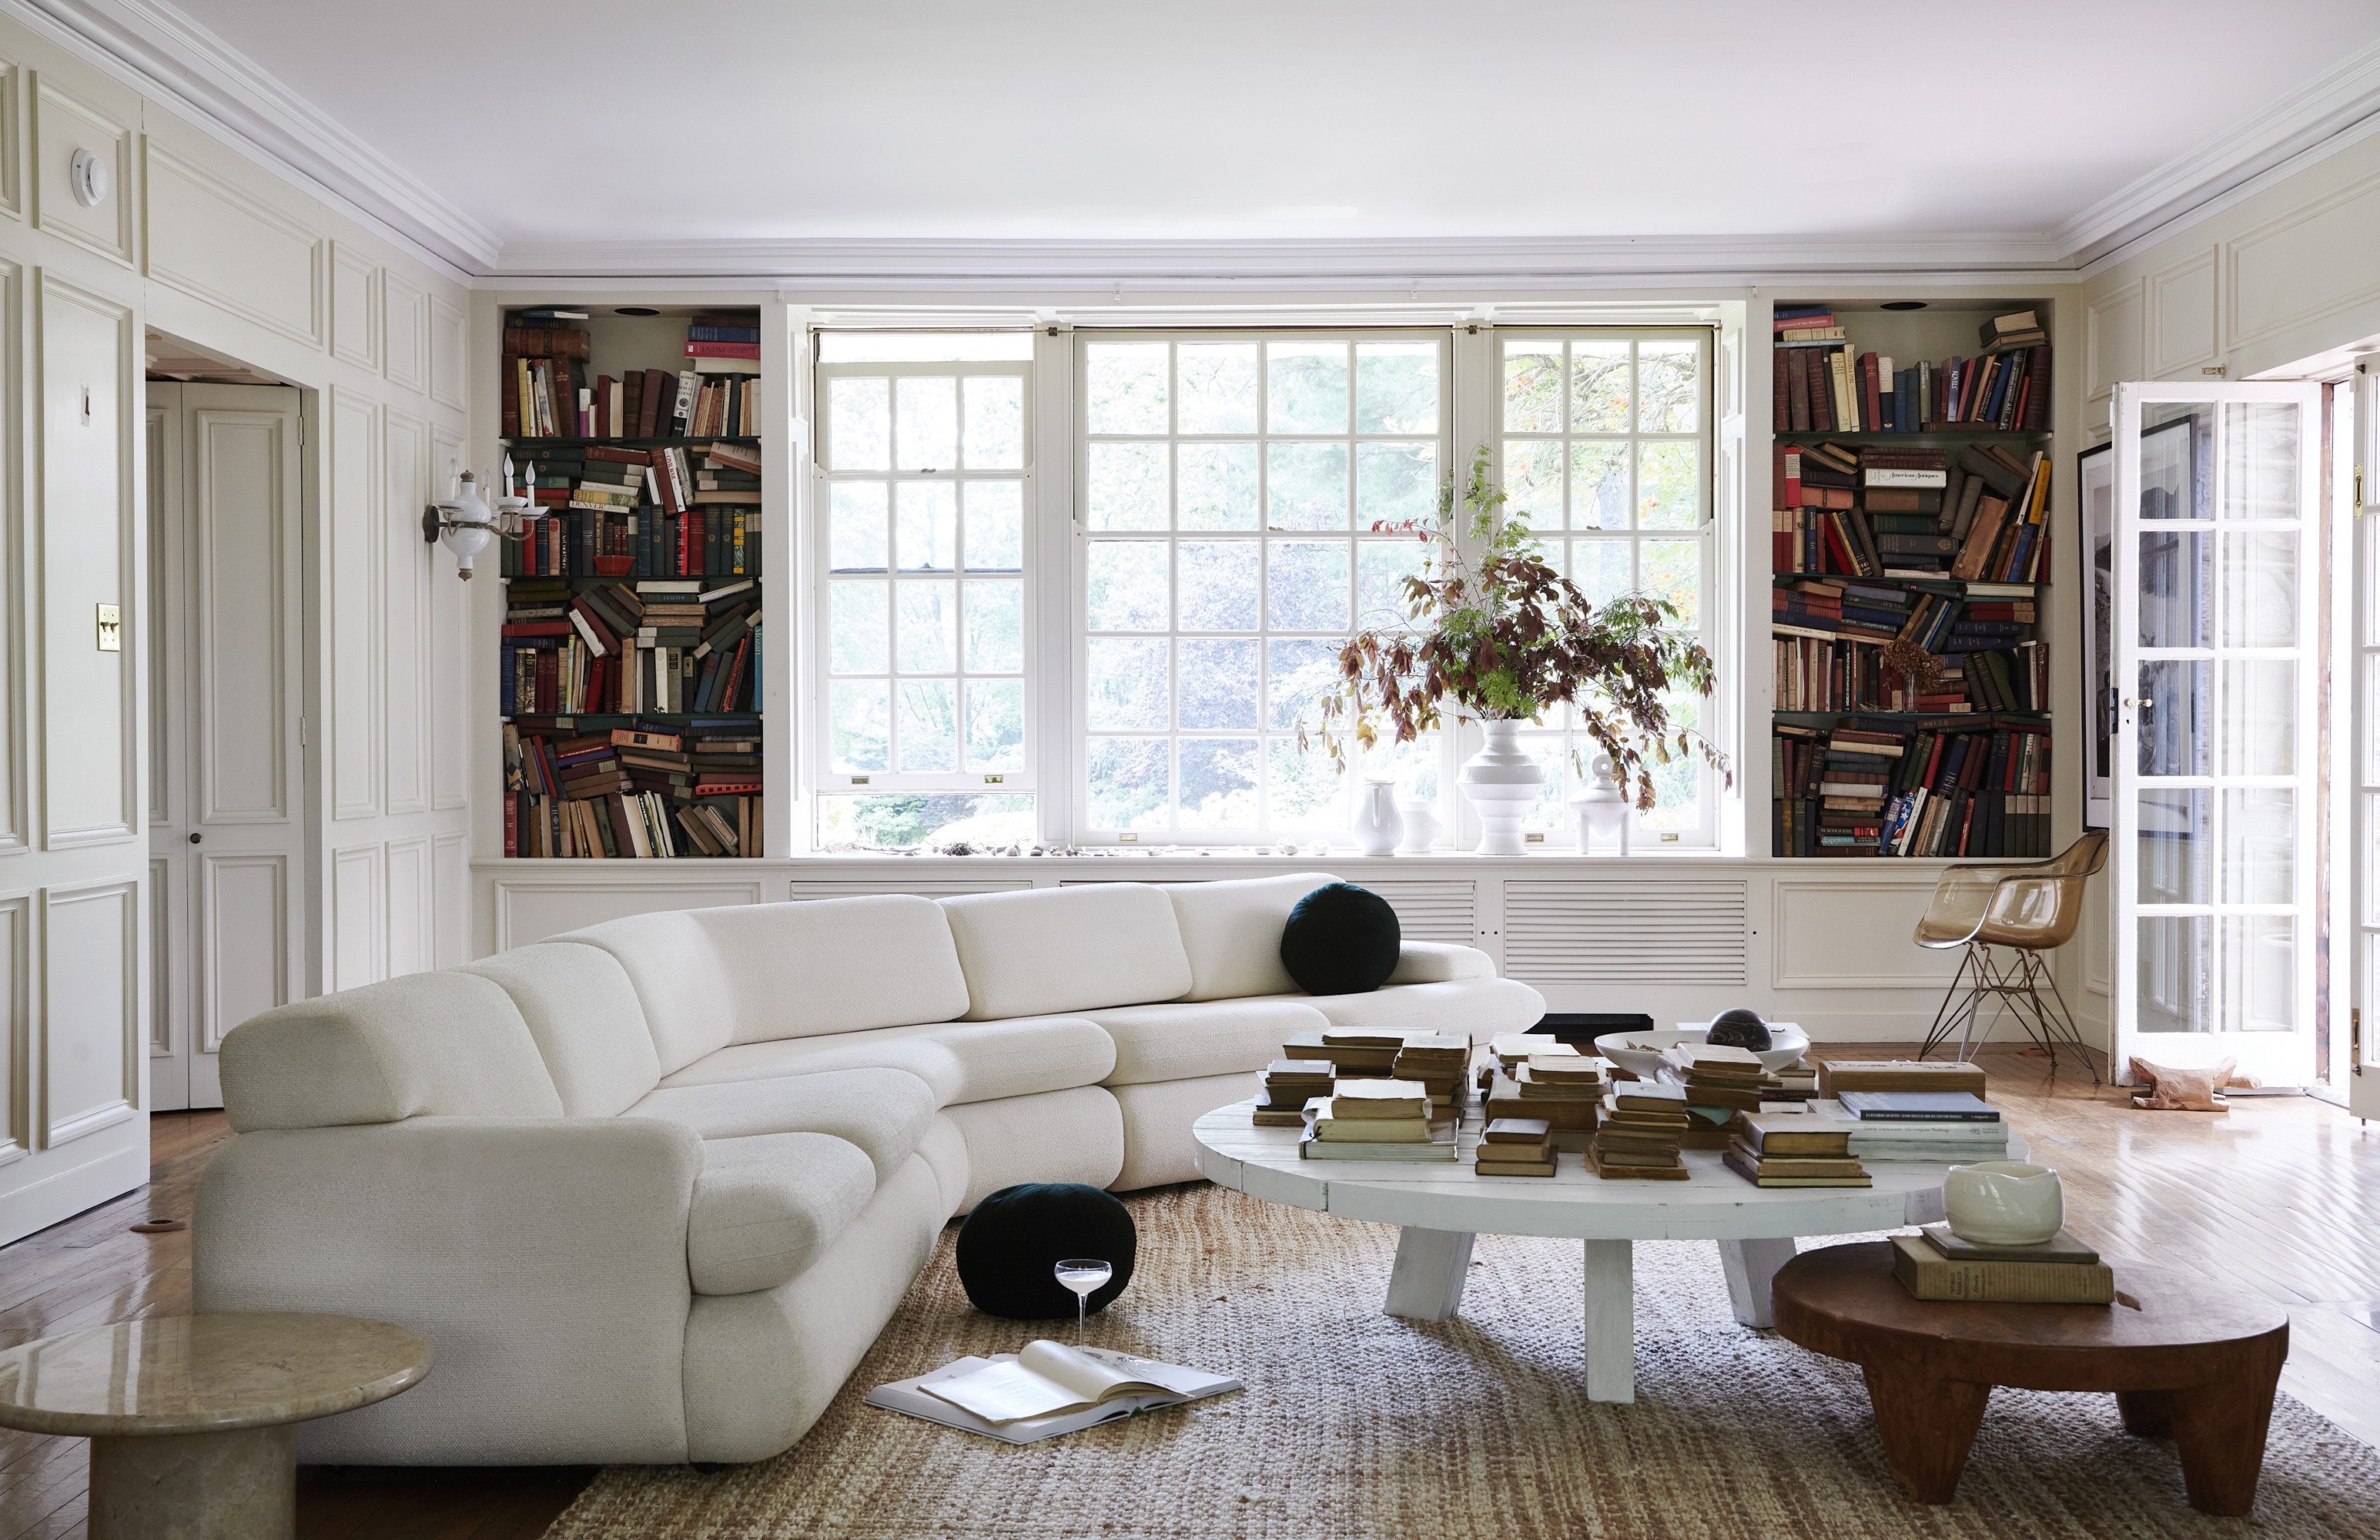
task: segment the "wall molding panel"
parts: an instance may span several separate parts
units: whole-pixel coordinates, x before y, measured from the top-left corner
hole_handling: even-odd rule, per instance
[[[382,306],[381,266],[367,253],[358,250],[352,243],[337,242],[333,244],[331,327],[331,347],[334,357],[378,374],[382,364],[382,334],[385,321]]]
[[[286,728],[279,706],[302,669],[285,644],[291,632],[279,581],[257,582],[256,573],[279,573],[292,557],[282,521],[253,518],[245,490],[259,479],[280,481],[285,455],[283,418],[275,413],[200,406],[188,412],[196,454],[190,479],[197,505],[191,512],[200,548],[193,555],[200,643],[196,710],[199,817],[212,823],[285,824],[299,817],[298,788],[289,783]],[[280,498],[295,499],[298,489],[281,488]]]
[[[495,950],[502,951],[624,915],[765,902],[765,879],[756,871],[750,877],[690,873],[681,877],[642,876],[593,890],[577,877],[499,876],[494,884]]]
[[[22,168],[27,137],[24,97],[27,70],[12,45],[0,52],[0,216],[20,220],[25,216]]]
[[[1930,952],[1917,947],[1909,936],[1937,884],[1936,871],[1926,868],[1909,879],[1780,879],[1772,885],[1771,987],[1779,988],[1839,989],[1943,989],[1950,980],[1959,953]]]
[[[436,403],[460,410],[467,406],[468,348],[466,311],[433,295],[431,298],[430,362],[429,394]]]
[[[326,327],[327,237],[254,195],[173,154],[152,140],[148,141],[150,234],[147,263],[149,277],[311,347],[322,347]]]
[[[2380,277],[2376,277],[2367,256],[2380,237],[2380,174],[2374,174],[2269,220],[2227,242],[2223,347],[2228,351],[2241,349],[2304,325],[2352,309],[2380,295]]]
[[[41,1127],[42,1147],[52,1149],[140,1115],[142,1072],[145,1066],[140,882],[130,879],[44,889],[42,897],[42,968]]]
[[[0,1012],[6,1014],[0,1021],[0,1167],[23,1158],[32,1151],[30,1084],[33,1066],[33,1038],[31,1005],[33,894],[21,890],[0,893]]]
[[[2148,276],[2145,282],[2146,308],[2143,331],[2148,346],[2146,374],[2160,380],[2179,375],[2195,379],[2198,368],[2216,362],[2217,356],[2216,252],[2210,246],[2178,263]]]
[[[291,1002],[286,982],[291,971],[286,939],[290,935],[291,874],[289,860],[275,852],[225,855],[200,854],[200,935],[207,939],[208,951],[200,959],[195,991],[198,1002],[195,1049],[216,1053],[228,1032],[257,1012]],[[229,950],[225,942],[246,943]]]
[[[458,829],[431,837],[431,930],[433,950],[431,966],[437,968],[456,966],[470,960],[469,941],[472,892],[469,879],[468,832]]]
[[[431,366],[430,294],[393,272],[382,272],[384,376],[391,384],[411,391],[426,392],[430,384]]]
[[[383,844],[376,842],[335,849],[331,854],[329,934],[324,948],[328,968],[323,988],[328,992],[381,981],[388,976]]]
[[[112,102],[94,102],[68,91],[54,76],[35,70],[32,106],[32,199],[35,227],[119,266],[131,269],[139,267],[139,212],[144,201],[137,144],[140,103],[106,82],[91,82],[107,89],[92,94],[118,98]],[[85,210],[70,192],[70,160],[79,148],[108,159],[114,187],[100,204]]]
[[[431,844],[427,835],[388,841],[386,848],[386,909],[385,976],[392,977],[427,970],[433,966],[435,924]]]
[[[2111,400],[2118,382],[2141,378],[2143,345],[2142,285],[2137,280],[2086,302],[2084,324],[2086,403],[2095,405]]]
[[[431,688],[426,675],[431,632],[430,584],[435,575],[431,557],[441,549],[420,540],[417,512],[430,502],[428,467],[431,447],[428,422],[391,406],[382,412],[385,493],[382,503],[384,544],[382,627],[380,676],[383,701],[382,763],[384,780],[384,812],[393,816],[427,811],[431,805]]]
[[[323,684],[330,734],[326,758],[332,819],[339,820],[373,817],[382,811],[381,732],[384,641],[381,612],[382,549],[382,408],[378,401],[335,385],[330,395],[328,496],[322,511],[329,646]]]
[[[27,662],[30,624],[36,612],[30,582],[31,555],[26,537],[26,431],[25,268],[0,260],[0,451],[17,472],[0,478],[0,686],[7,697],[0,705],[0,856],[23,854],[30,848],[29,748],[34,725]]]

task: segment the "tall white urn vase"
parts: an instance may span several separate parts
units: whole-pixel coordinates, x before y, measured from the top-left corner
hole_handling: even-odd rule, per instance
[[[1460,785],[1482,821],[1483,832],[1477,854],[1484,855],[1521,855],[1526,850],[1521,825],[1529,807],[1537,800],[1544,780],[1544,769],[1519,746],[1517,721],[1489,720],[1481,721],[1486,745],[1462,767]]]

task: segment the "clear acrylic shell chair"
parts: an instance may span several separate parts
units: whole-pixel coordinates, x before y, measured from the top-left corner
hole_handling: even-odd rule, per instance
[[[2092,831],[2050,861],[2028,865],[1967,864],[1946,867],[1912,937],[1918,945],[1933,950],[1966,949],[1919,1056],[1922,1060],[1958,1032],[1960,1061],[1970,1059],[1976,1045],[1977,1018],[1986,999],[1997,1001],[1993,1017],[1981,1035],[1987,1040],[2001,1013],[2012,1010],[2031,1040],[2047,1054],[2054,1070],[2060,1047],[2073,1050],[2099,1085],[2099,1077],[2070,1009],[2058,990],[2046,956],[2072,938],[2082,916],[2087,880],[2105,867],[2107,834]],[[2011,950],[2014,961],[2003,964],[1994,956],[1995,946]]]

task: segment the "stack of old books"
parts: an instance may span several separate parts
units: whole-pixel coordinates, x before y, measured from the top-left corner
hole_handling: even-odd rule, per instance
[[[1406,1034],[1357,1033],[1332,1031],[1295,1033],[1284,1043],[1283,1057],[1301,1060],[1330,1060],[1339,1078],[1390,1077],[1397,1054],[1402,1049]]]
[[[1807,1102],[1820,1095],[1817,1087],[1818,1071],[1805,1058],[1781,1069],[1768,1072],[1773,1085],[1764,1093],[1769,1100]]]
[[[1685,1089],[1689,1123],[1683,1145],[1691,1148],[1725,1149],[1729,1125],[1737,1111],[1757,1112],[1775,1086],[1755,1055],[1742,1048],[1688,1042],[1671,1045],[1662,1051],[1661,1081]]]
[[[1450,1034],[1407,1034],[1392,1061],[1391,1073],[1397,1080],[1422,1083],[1427,1089],[1434,1104],[1442,1108],[1454,1102],[1471,1052],[1468,1036]]]
[[[1261,1095],[1253,1115],[1254,1126],[1302,1127],[1305,1107],[1315,1098],[1330,1095],[1333,1083],[1333,1065],[1327,1060],[1283,1059],[1271,1061],[1260,1078]]]
[[[1967,1092],[1982,1097],[1986,1092],[1986,1076],[1979,1064],[1951,1061],[1839,1061],[1821,1064],[1816,1071],[1815,1086],[1818,1096],[1831,1098],[1845,1091],[1922,1092],[1927,1091]]]
[[[1488,1122],[1475,1154],[1475,1170],[1481,1176],[1550,1177],[1556,1173],[1558,1155],[1550,1125],[1542,1118],[1496,1118]]]
[[[2008,1131],[1999,1110],[1970,1092],[1892,1092],[1844,1090],[1834,1102],[1820,1101],[1811,1104],[1819,1113],[1848,1118],[1856,1123],[1850,1139],[1850,1154],[1869,1164],[1885,1161],[1962,1164],[2006,1158]]]
[[[1507,1073],[1497,1074],[1489,1087],[1485,1111],[1488,1119],[1516,1118],[1546,1121],[1559,1147],[1584,1150],[1597,1127],[1605,1087],[1601,1061],[1575,1054],[1532,1054]]]
[[[1335,1081],[1330,1096],[1315,1098],[1306,1108],[1308,1126],[1299,1144],[1302,1158],[1409,1161],[1454,1161],[1459,1155],[1452,1120],[1434,1121],[1427,1089],[1420,1084],[1382,1078],[1358,1078]]]
[[[1631,1081],[1615,1086],[1609,1110],[1587,1151],[1588,1164],[1598,1177],[1608,1180],[1690,1180],[1690,1175],[1680,1156],[1681,1143],[1688,1125],[1686,1093],[1682,1085]]]
[[[1760,1187],[1870,1187],[1873,1180],[1848,1149],[1853,1125],[1842,1120],[1821,1118],[1798,1110],[1785,1113],[1737,1112],[1730,1127],[1730,1143],[1722,1157],[1726,1165]]]
[[[2048,1243],[2019,1247],[1983,1247],[1955,1237],[1944,1223],[1923,1226],[1921,1234],[1893,1236],[1895,1278],[1917,1299],[1979,1302],[2109,1304],[2115,1300],[2113,1274],[2095,1251],[2062,1230]]]

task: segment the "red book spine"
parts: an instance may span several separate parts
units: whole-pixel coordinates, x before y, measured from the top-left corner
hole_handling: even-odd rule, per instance
[[[702,341],[690,341],[685,345],[686,356],[690,358],[759,358],[759,343],[731,343]]]
[[[1864,405],[1863,425],[1868,431],[1876,431],[1880,421],[1880,387],[1877,355],[1871,352],[1859,356],[1859,366]]]
[[[1784,432],[1791,430],[1791,393],[1789,372],[1791,349],[1773,348],[1772,425],[1773,431]]]
[[[506,792],[504,801],[504,854],[507,858],[518,856],[518,810],[522,794]]]
[[[1843,542],[1842,538],[1833,519],[1829,516],[1824,522],[1824,535],[1829,564],[1829,570],[1847,575],[1857,575],[1858,570]]]
[[[748,633],[739,643],[720,698],[714,705],[713,709],[731,711],[738,709],[737,704],[750,649],[750,637]]]
[[[1812,430],[1813,426],[1808,360],[1815,350],[1803,348],[1786,349],[1789,364],[1789,410],[1791,430],[1801,432]]]

